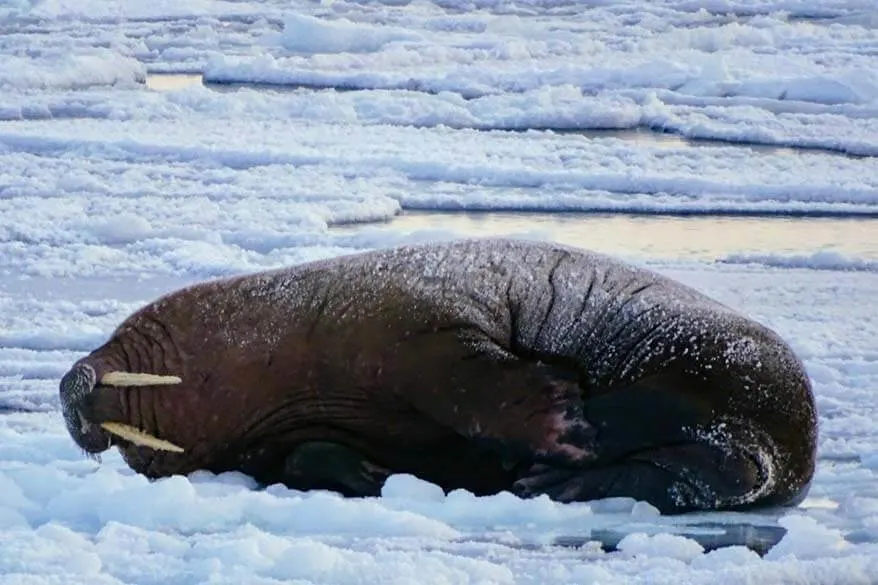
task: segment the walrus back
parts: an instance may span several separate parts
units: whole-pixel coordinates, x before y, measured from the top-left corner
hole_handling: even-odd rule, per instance
[[[414,455],[450,436],[439,419],[417,418],[402,400],[417,400],[431,368],[442,371],[471,356],[458,348],[456,338],[482,345],[474,350],[555,367],[560,379],[577,381],[582,413],[601,412],[618,431],[614,444],[602,446],[608,457],[628,457],[633,450],[660,447],[679,440],[708,441],[721,424],[735,431],[728,439],[748,457],[768,457],[772,487],[760,498],[787,502],[812,477],[816,439],[816,419],[812,393],[801,362],[777,334],[690,287],[659,274],[595,253],[545,242],[479,239],[406,246],[350,255],[197,285],[157,301],[140,314],[175,323],[170,335],[200,335],[179,342],[196,353],[205,344],[214,352],[198,364],[226,386],[224,401],[239,387],[255,392],[248,380],[261,379],[259,404],[296,412],[272,421],[275,434],[279,425],[324,424],[337,428],[345,425],[359,437],[362,450],[384,441],[384,454],[397,455],[408,447]],[[669,421],[651,425],[658,394]],[[471,378],[494,383],[490,369],[475,369]],[[236,414],[255,398],[235,394]],[[538,393],[539,389],[512,382],[511,392]],[[492,464],[497,478],[508,476],[499,459]],[[464,466],[447,477],[469,473]],[[630,432],[640,426],[654,434]],[[471,448],[458,440],[455,448]],[[619,394],[618,403],[605,397]],[[467,459],[455,454],[448,461]]]
[[[653,447],[684,440],[721,443],[739,450],[742,460],[753,460],[759,469],[758,488],[727,499],[746,504],[791,502],[801,495],[813,475],[817,437],[816,411],[812,389],[801,360],[776,332],[691,287],[650,270],[623,263],[596,253],[553,244],[510,240],[472,240],[440,245],[404,247],[356,257],[338,270],[351,270],[352,281],[368,294],[385,295],[390,287],[398,294],[418,300],[409,305],[441,316],[441,321],[477,330],[481,336],[520,359],[544,362],[567,370],[578,378],[587,413],[589,401],[614,393],[624,394],[634,388],[654,388],[682,406],[678,411],[666,410],[684,435],[666,431],[669,425],[648,425],[651,400],[619,402],[628,428],[643,426],[657,429]]]

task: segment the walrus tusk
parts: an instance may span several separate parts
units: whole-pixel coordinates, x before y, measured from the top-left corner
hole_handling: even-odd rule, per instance
[[[149,447],[156,450],[167,451],[182,453],[185,450],[174,444],[164,440],[159,439],[132,426],[126,424],[113,422],[103,422],[100,426],[105,430],[112,434],[116,435],[137,445]]]
[[[125,387],[126,386],[172,385],[181,383],[181,378],[174,376],[164,376],[152,374],[116,371],[106,373],[99,382],[104,385]]]

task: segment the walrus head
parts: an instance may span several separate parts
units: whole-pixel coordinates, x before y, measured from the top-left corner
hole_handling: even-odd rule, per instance
[[[63,414],[68,431],[78,445],[90,454],[97,454],[116,444],[126,443],[150,448],[154,450],[182,453],[184,449],[168,441],[160,439],[147,432],[132,425],[126,420],[111,420],[112,416],[100,405],[108,403],[107,394],[127,392],[134,387],[147,387],[180,384],[181,378],[174,376],[164,376],[146,373],[133,373],[121,371],[110,371],[103,374],[99,381],[94,368],[86,362],[78,362],[61,380],[59,389]],[[127,401],[118,396],[108,402],[121,405]],[[119,419],[130,419],[130,415],[120,414]]]
[[[252,475],[272,474],[282,466],[286,445],[302,440],[301,418],[317,395],[307,379],[309,352],[305,333],[312,322],[303,318],[300,323],[294,310],[281,304],[284,299],[301,297],[282,292],[266,301],[276,283],[267,276],[241,277],[204,282],[168,293],[138,308],[114,329],[104,343],[73,363],[59,382],[60,405],[68,434],[89,455],[94,456],[115,447],[131,469],[148,477],[183,475],[199,470],[248,469]],[[278,306],[284,307],[283,327],[279,326]],[[282,272],[274,280],[287,283]]]

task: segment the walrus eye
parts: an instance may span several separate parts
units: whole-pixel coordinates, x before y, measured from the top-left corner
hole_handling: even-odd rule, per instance
[[[123,387],[132,386],[172,385],[181,383],[181,378],[174,376],[164,376],[151,374],[115,371],[106,373],[102,378],[100,382],[102,385]]]
[[[127,424],[112,422],[104,422],[99,425],[108,432],[127,440],[137,445],[149,447],[156,450],[167,451],[182,453],[184,449],[170,442],[155,437],[147,433]]]

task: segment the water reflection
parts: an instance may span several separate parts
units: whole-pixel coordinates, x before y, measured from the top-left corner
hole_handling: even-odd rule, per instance
[[[171,74],[149,74],[146,78],[146,87],[151,90],[158,91],[173,91],[190,87],[203,85],[203,78],[201,74],[188,74],[175,73]]]
[[[793,155],[808,150],[824,150],[799,147],[776,146],[746,142],[736,142],[718,139],[692,138],[667,132],[657,131],[646,128],[635,128],[633,129],[596,130],[554,130],[559,134],[572,134],[591,139],[619,139],[637,146],[650,147],[671,148],[676,149],[689,147],[726,148],[733,146],[767,154],[780,155]],[[837,155],[846,155],[843,153],[827,150],[822,154]]]
[[[863,259],[878,260],[878,221],[841,218],[774,218],[696,216],[692,217],[608,215],[564,213],[462,213],[406,212],[394,219],[385,229],[395,232],[434,231],[451,232],[462,237],[505,236],[511,235],[541,238],[612,254],[662,258],[683,258],[711,260],[738,253],[755,254],[809,255],[819,251],[829,250]]]

